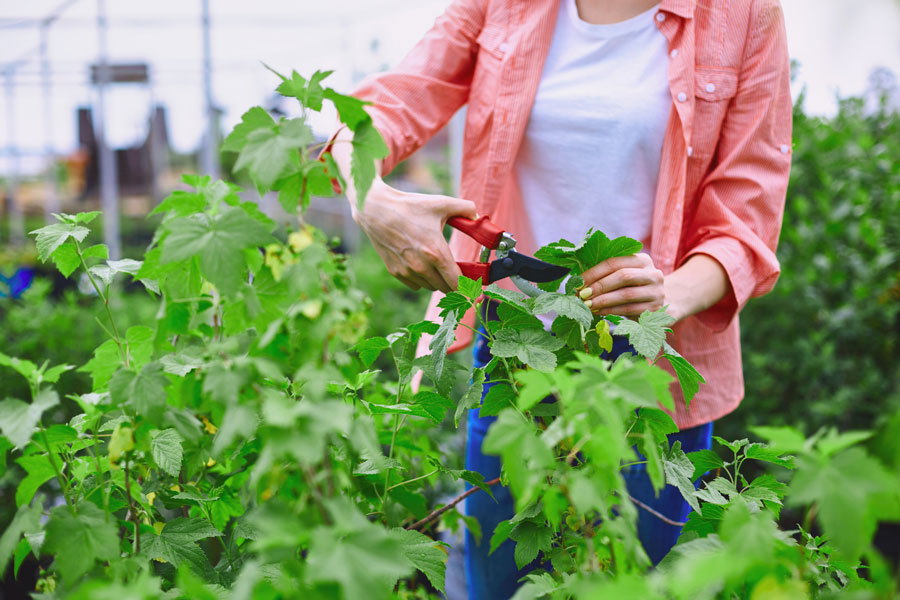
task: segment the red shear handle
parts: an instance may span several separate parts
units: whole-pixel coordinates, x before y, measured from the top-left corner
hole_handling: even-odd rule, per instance
[[[475,280],[481,279],[482,284],[486,286],[489,282],[490,268],[490,263],[466,262],[457,262],[462,274],[470,279]]]
[[[487,248],[496,249],[498,246],[504,231],[491,222],[487,216],[482,216],[475,220],[470,219],[463,217],[456,216],[448,219],[447,223],[452,227],[464,233],[478,242]]]

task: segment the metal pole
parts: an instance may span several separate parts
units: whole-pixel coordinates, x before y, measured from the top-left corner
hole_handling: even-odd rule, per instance
[[[10,163],[10,171],[7,177],[7,188],[6,193],[8,201],[9,219],[9,232],[10,246],[17,247],[24,245],[25,233],[24,214],[20,203],[19,192],[19,175],[20,169],[19,154],[15,134],[14,89],[13,85],[14,67],[10,67],[4,72],[5,78],[5,90],[7,114],[8,152]]]
[[[106,139],[105,98],[109,75],[107,60],[106,33],[107,25],[104,0],[98,0],[98,8],[97,19],[99,54],[98,66],[97,107],[95,123],[95,129],[99,153],[99,171],[101,202],[101,207],[103,214],[103,237],[111,259],[119,259],[121,254],[117,166],[115,154],[108,144]]]
[[[203,44],[203,80],[205,100],[205,107],[207,126],[201,150],[201,169],[203,173],[209,175],[214,179],[218,177],[218,158],[217,153],[218,139],[218,131],[215,105],[213,101],[212,84],[211,45],[209,0],[202,0],[202,15],[201,19]]]
[[[48,44],[49,28],[52,21],[48,19],[42,22],[40,30],[40,42],[42,89],[44,116],[44,127],[47,198],[44,205],[45,219],[48,223],[53,221],[52,213],[60,213],[60,201],[57,186],[57,173],[55,157],[53,147],[53,127],[50,71],[48,53]]]

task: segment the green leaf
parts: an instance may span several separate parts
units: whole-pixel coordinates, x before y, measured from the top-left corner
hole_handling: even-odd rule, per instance
[[[384,158],[389,154],[389,150],[382,137],[370,120],[360,122],[354,131],[352,143],[351,170],[354,187],[357,197],[357,206],[362,207],[368,192],[375,177],[375,162]]]
[[[117,463],[126,452],[131,452],[134,448],[134,441],[133,428],[122,422],[116,425],[108,443],[109,460],[111,465]]]
[[[173,477],[177,477],[180,471],[183,457],[182,442],[181,436],[173,429],[152,431],[150,444],[152,456],[154,460],[161,469]]]
[[[441,308],[440,316],[444,317],[451,312],[455,313],[457,319],[461,319],[463,315],[472,305],[472,301],[460,292],[449,292],[442,297],[438,303],[438,308]]]
[[[209,563],[205,554],[196,542],[203,539],[223,535],[205,519],[179,517],[167,522],[159,534],[145,537],[141,551],[148,558],[165,561],[177,568],[183,563],[188,564],[196,573],[202,573],[207,570]]]
[[[117,344],[112,340],[108,340],[95,349],[91,360],[76,371],[91,373],[94,391],[100,391],[105,389],[112,375],[121,365],[121,356]]]
[[[699,383],[707,383],[702,375],[685,359],[667,343],[663,342],[664,357],[669,361],[675,372],[677,377],[685,399],[686,406],[690,407],[690,402],[699,390]]]
[[[365,367],[370,368],[382,351],[390,347],[390,343],[383,337],[373,337],[362,341],[353,348],[358,354]]]
[[[40,530],[42,508],[39,502],[32,506],[20,505],[13,518],[4,531],[0,540],[0,571],[5,573],[8,563],[19,543],[20,539],[24,541],[23,534],[35,532]]]
[[[55,265],[62,275],[67,278],[76,270],[81,263],[81,260],[74,244],[62,244],[52,253],[51,257]]]
[[[746,447],[745,454],[747,458],[775,464],[787,468],[793,468],[793,458],[789,456],[783,456],[777,451],[762,444],[756,443],[751,443]]]
[[[585,305],[583,301],[576,296],[550,292],[541,295],[534,299],[533,310],[534,314],[546,314],[551,312],[555,312],[559,315],[575,320],[585,329],[589,329],[591,325],[593,317],[591,312]]]
[[[229,207],[213,216],[204,214],[176,220],[169,226],[170,232],[162,242],[162,264],[198,257],[201,270],[204,276],[225,294],[233,294],[247,277],[247,265],[243,252],[245,248],[264,245],[272,239],[266,227],[250,217],[241,208]]]
[[[245,171],[261,191],[271,189],[274,183],[290,171],[299,167],[299,149],[313,142],[315,137],[303,118],[280,121],[275,128],[259,128],[249,133],[234,165],[235,171]]]
[[[46,262],[57,249],[68,240],[72,239],[78,242],[82,242],[90,232],[88,228],[68,223],[57,223],[30,232],[30,235],[36,235],[36,246],[39,258],[42,262]]]
[[[826,460],[820,457],[802,457],[790,485],[787,503],[792,506],[816,504],[819,508],[817,518],[825,533],[844,558],[853,561],[870,545],[877,523],[880,497],[888,483],[895,481],[880,464],[860,448],[849,448]]]
[[[553,531],[545,524],[527,520],[516,524],[510,532],[510,538],[516,541],[514,556],[517,567],[521,569],[533,561],[537,556],[539,552],[550,552]]]
[[[116,372],[109,384],[110,398],[114,403],[131,405],[137,414],[154,421],[158,420],[165,406],[166,396],[165,388],[168,384],[168,380],[162,373],[162,367],[157,361],[144,366],[139,373],[123,368]]]
[[[669,325],[674,322],[674,318],[665,313],[664,308],[654,312],[646,311],[641,314],[637,322],[630,320],[622,320],[614,330],[613,335],[627,335],[630,343],[638,353],[647,358],[653,359],[658,355],[664,344]]]
[[[486,395],[483,400],[483,404],[479,411],[479,417],[495,416],[505,408],[511,407],[516,400],[516,395],[512,388],[506,383],[495,383],[490,386]]]
[[[456,426],[458,426],[460,419],[468,410],[476,407],[481,403],[485,378],[485,372],[483,368],[475,368],[473,371],[473,382],[461,398],[457,405],[454,420]]]
[[[440,379],[442,373],[444,361],[448,350],[455,338],[455,330],[459,320],[457,314],[453,312],[448,312],[444,317],[442,323],[430,342],[429,348],[432,352],[432,356],[434,375],[434,379]]]
[[[770,448],[781,453],[793,453],[803,451],[806,445],[806,437],[798,430],[791,427],[780,427],[759,426],[755,427],[751,427],[750,431],[756,435],[770,442]]]
[[[356,131],[361,125],[372,119],[370,117],[363,107],[369,103],[363,101],[351,96],[342,95],[330,88],[326,88],[324,92],[324,97],[331,101],[334,105],[338,113],[340,121],[348,126],[352,131]]]
[[[257,106],[250,109],[242,115],[240,123],[234,127],[232,131],[223,142],[221,148],[222,152],[240,152],[245,145],[250,134],[258,130],[272,130],[276,127],[276,123],[272,118],[263,108]]]
[[[104,512],[91,502],[84,501],[79,504],[77,515],[67,506],[60,506],[53,509],[47,525],[44,546],[47,552],[55,556],[55,564],[65,582],[72,582],[88,571],[98,559],[110,561],[120,558],[119,539],[113,519],[108,519]]]
[[[499,287],[497,284],[493,283],[483,290],[484,296],[502,303],[507,302],[515,305],[531,314],[531,310],[530,299],[523,293]]]
[[[482,294],[482,281],[480,277],[478,280],[473,280],[461,274],[458,280],[458,292],[474,303]]]
[[[501,544],[509,538],[511,532],[515,525],[511,520],[505,520],[498,523],[491,537],[489,555],[493,553]]]
[[[340,528],[320,527],[312,531],[306,566],[306,578],[311,583],[337,583],[343,590],[342,598],[364,598],[374,600],[381,600],[389,598],[396,581],[412,572],[409,560],[400,544],[389,532],[374,524],[340,523]]]
[[[27,473],[26,477],[20,481],[16,491],[16,506],[22,506],[31,502],[40,486],[55,476],[55,472],[46,454],[39,454],[19,457],[16,461]]]
[[[565,343],[542,329],[514,330],[500,329],[491,345],[492,355],[500,357],[515,357],[530,367],[543,371],[552,371],[556,366],[556,357],[553,352],[560,349]]]
[[[22,448],[29,442],[44,411],[55,406],[59,403],[59,396],[54,390],[44,389],[38,394],[33,403],[27,404],[17,399],[7,399],[0,402],[0,429],[5,437],[16,446]]]
[[[621,237],[611,240],[600,231],[589,231],[578,246],[567,240],[549,244],[536,252],[534,257],[556,264],[570,268],[580,273],[604,261],[614,257],[627,256],[640,252],[643,244],[631,238]]]
[[[772,502],[781,505],[788,486],[776,480],[772,475],[767,473],[759,476],[753,480],[749,486],[744,488],[740,493],[744,498]]]
[[[399,545],[406,562],[412,567],[421,571],[438,591],[444,594],[444,583],[448,552],[441,548],[441,544],[417,531],[400,528],[395,528],[390,531],[392,537]]]
[[[28,360],[8,356],[0,352],[0,366],[6,366],[11,368],[24,377],[30,382],[36,381],[35,376],[38,369],[36,364]]]
[[[682,495],[694,511],[701,512],[696,496],[696,490],[692,482],[692,477],[695,469],[693,464],[682,450],[680,441],[676,441],[668,452],[662,455],[664,469],[667,483],[678,488]]]
[[[434,422],[438,423],[442,422],[445,417],[448,410],[454,406],[452,401],[439,394],[429,391],[420,391],[415,396],[413,400],[414,406],[420,407]]]
[[[201,193],[195,191],[175,190],[154,208],[149,214],[150,216],[169,212],[173,212],[179,216],[185,216],[203,211],[207,205],[207,201]]]
[[[543,323],[537,318],[524,309],[515,304],[503,302],[497,306],[497,314],[502,328],[525,329],[538,329],[544,327]],[[495,323],[489,323],[489,325],[495,325]]]
[[[302,106],[309,108],[315,111],[321,111],[324,94],[324,90],[320,84],[320,82],[330,75],[333,71],[316,71],[308,81],[297,73],[297,71],[292,71],[291,77],[287,78],[279,74],[272,69],[267,67],[282,78],[283,81],[276,90],[281,95],[298,99]]]
[[[691,481],[695,481],[707,472],[726,467],[724,461],[712,450],[706,449],[685,454],[694,466],[694,471],[691,477]]]

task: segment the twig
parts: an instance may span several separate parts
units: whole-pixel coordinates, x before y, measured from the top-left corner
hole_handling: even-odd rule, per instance
[[[449,503],[442,507],[433,511],[427,516],[411,525],[405,528],[411,530],[417,529],[433,521],[468,497],[482,488],[478,487],[473,487],[458,496]],[[488,486],[497,485],[500,481],[500,477],[484,482],[483,485]]]
[[[636,505],[668,524],[679,527],[683,527],[686,523],[672,520],[642,502],[629,494],[630,500]]]

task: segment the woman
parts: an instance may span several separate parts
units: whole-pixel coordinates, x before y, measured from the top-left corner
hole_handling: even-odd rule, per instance
[[[518,249],[527,252],[558,238],[579,239],[590,227],[643,240],[647,252],[602,263],[586,271],[581,295],[594,313],[632,316],[664,306],[677,321],[670,341],[707,379],[688,410],[675,387],[677,435],[686,451],[709,448],[713,421],[737,408],[743,394],[737,313],[750,298],[770,291],[780,271],[775,255],[790,167],[791,112],[789,62],[779,0],[584,0],[455,0],[399,66],[364,83],[355,94],[374,103],[369,111],[391,150],[379,172],[387,172],[436,133],[462,105],[467,104],[460,199],[400,192],[377,180],[359,212],[350,189],[354,216],[384,260],[389,272],[414,289],[452,290],[459,273],[454,260],[474,261],[479,249],[471,239],[456,233],[446,245],[441,228],[450,216],[484,214],[518,237]],[[467,570],[470,598],[506,598],[514,592],[518,577],[509,548],[491,555],[468,539]],[[650,558],[657,563],[676,541],[678,531],[642,511],[639,531]],[[683,521],[688,511],[676,492],[654,499],[644,474],[628,472],[630,491],[672,520]],[[488,477],[496,476],[500,464],[480,454],[480,440],[490,420],[478,418],[476,409],[470,417],[467,462]],[[511,514],[474,494],[466,511],[480,519],[485,535]],[[335,152],[344,172],[349,164],[348,144],[336,144]],[[457,345],[471,338],[460,327]],[[428,314],[435,317],[436,293]]]

